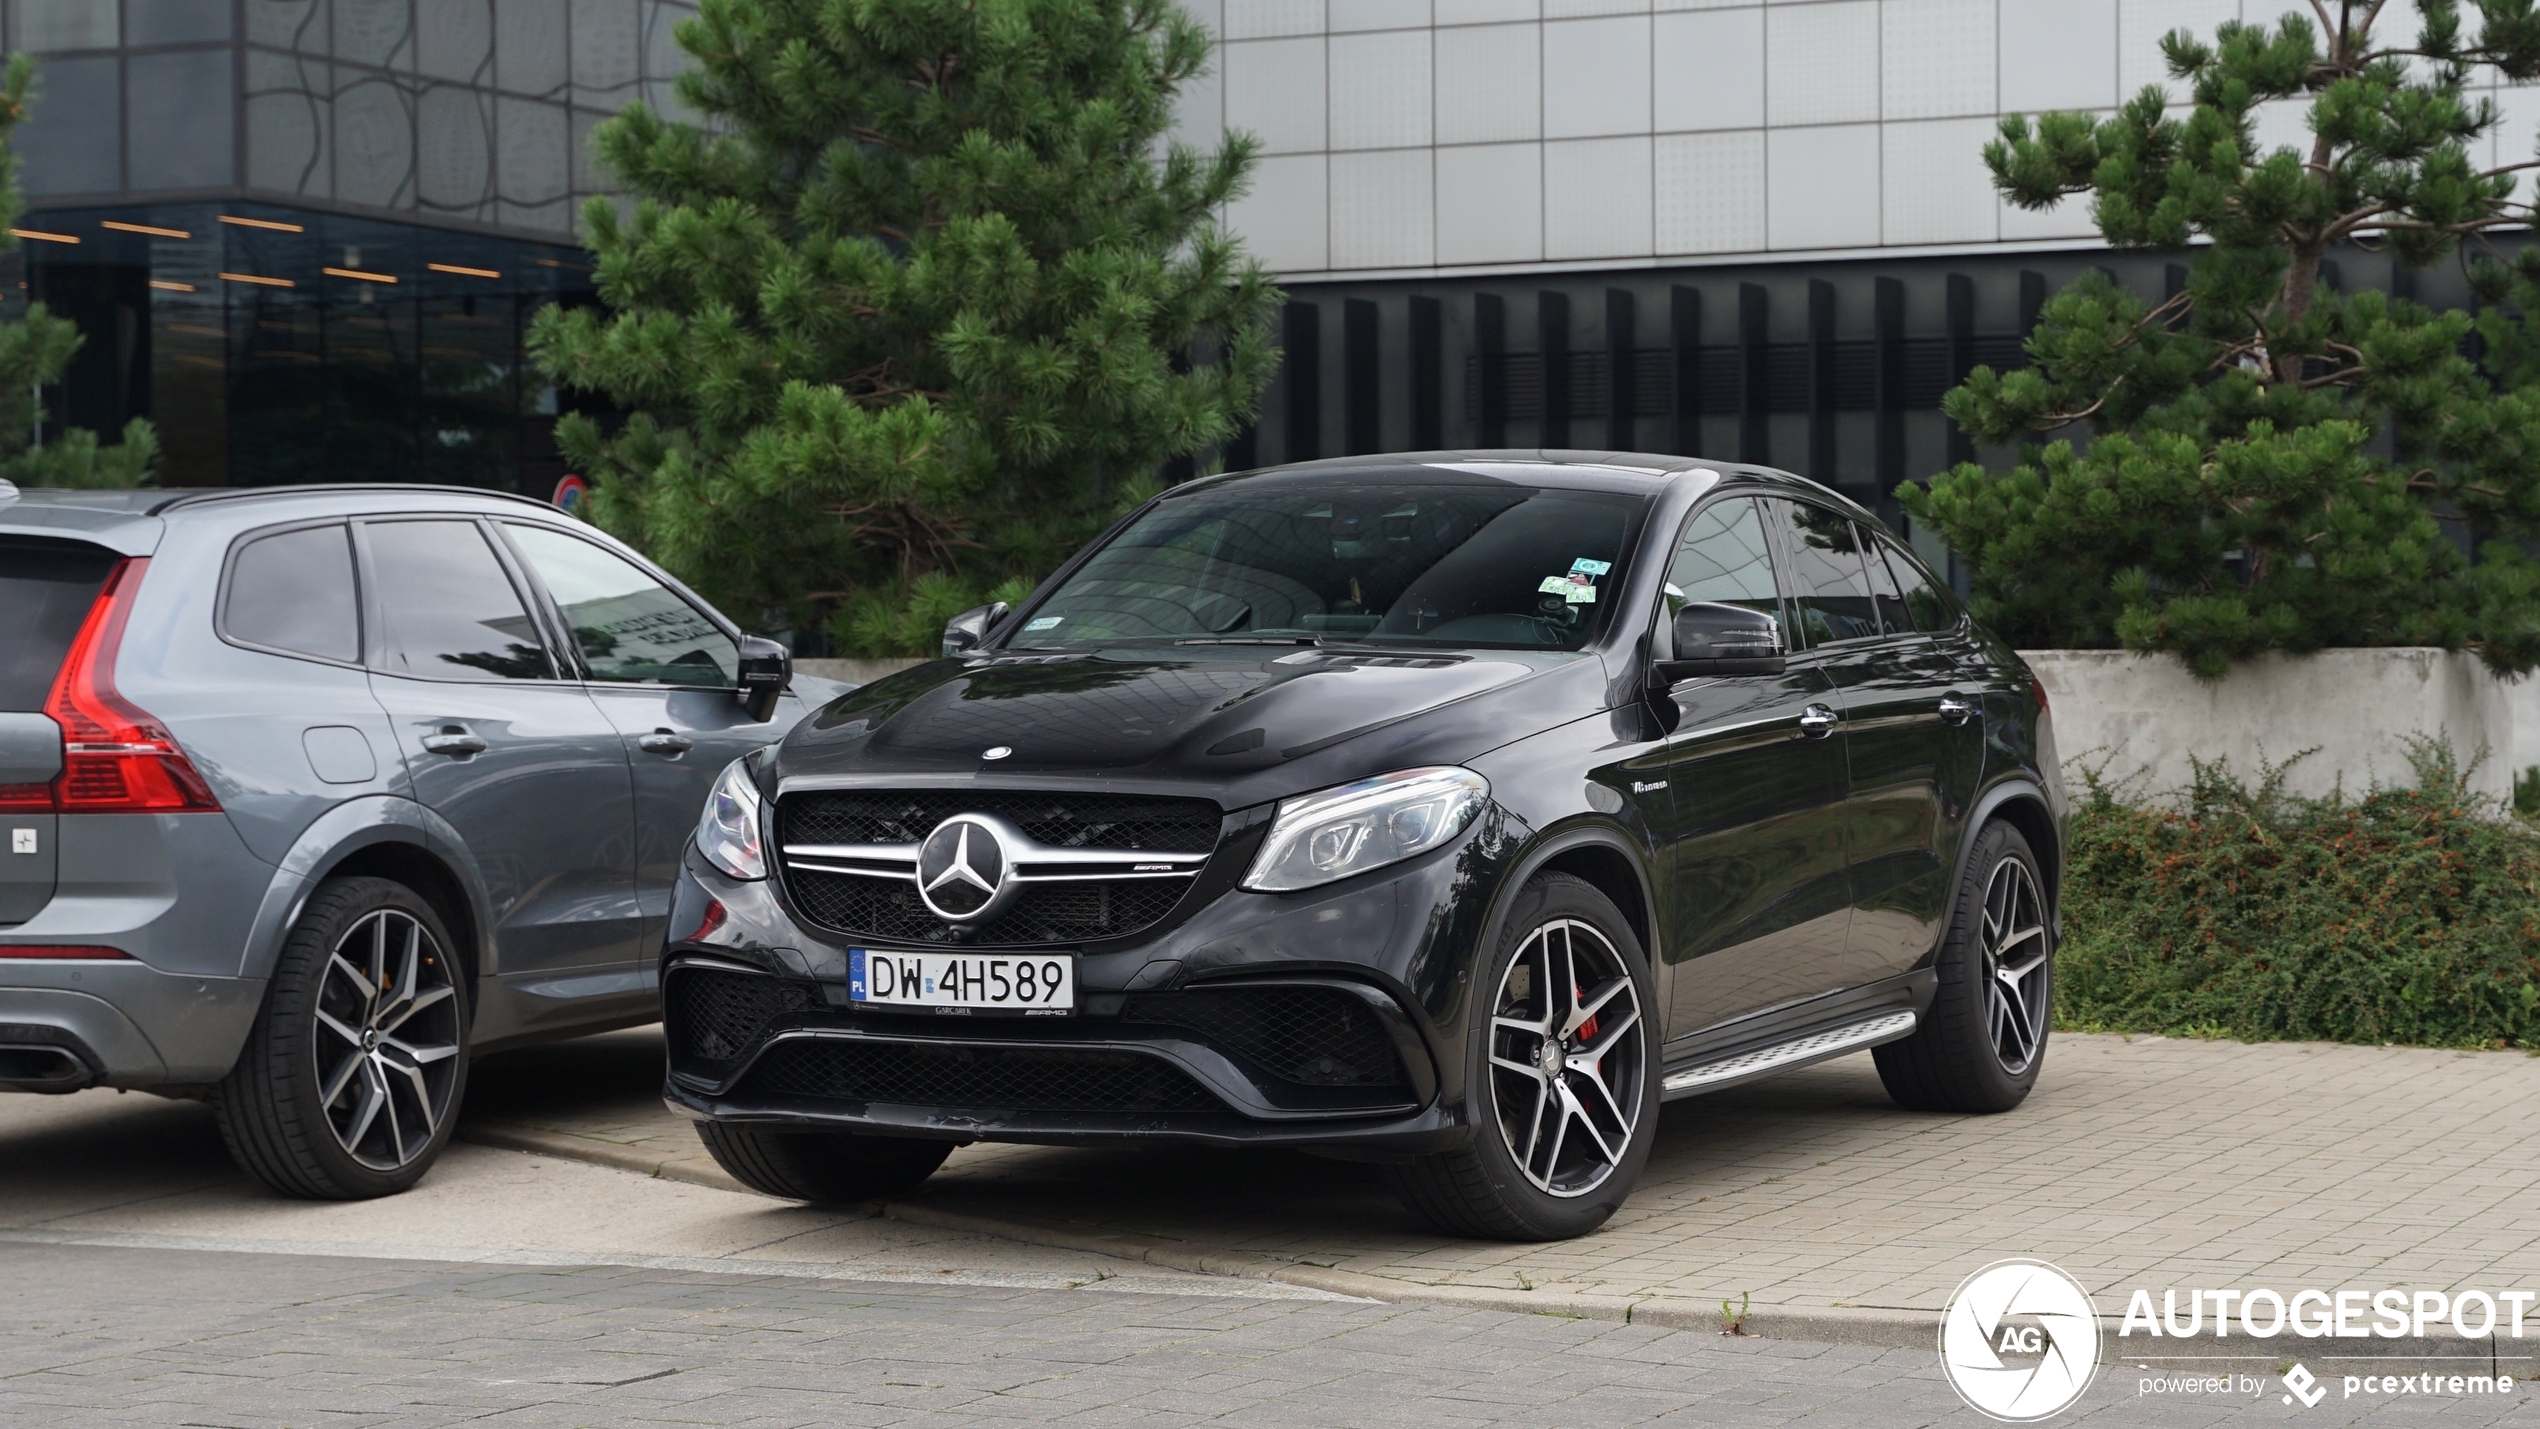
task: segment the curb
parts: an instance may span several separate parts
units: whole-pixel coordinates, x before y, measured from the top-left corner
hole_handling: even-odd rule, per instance
[[[1097,1254],[1182,1272],[1271,1281],[1361,1300],[1543,1315],[1727,1334],[1718,1303],[1686,1297],[1603,1297],[1418,1283],[1254,1254],[1199,1251],[1173,1240],[1127,1232],[1101,1232],[1030,1218],[982,1215],[915,1202],[866,1202],[857,1208],[872,1216],[1052,1248]],[[1836,1307],[1756,1306],[1745,1313],[1739,1336],[1887,1348],[1930,1348],[1937,1337],[1937,1312]],[[754,1194],[714,1166],[540,1127],[504,1122],[473,1122],[458,1128],[457,1139],[480,1145],[565,1159],[723,1190]]]

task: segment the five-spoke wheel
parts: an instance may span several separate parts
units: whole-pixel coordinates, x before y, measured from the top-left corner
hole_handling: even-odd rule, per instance
[[[1502,919],[1502,933],[1479,961],[1461,1105],[1470,1143],[1388,1168],[1396,1193],[1425,1219],[1452,1233],[1518,1240],[1563,1239],[1594,1230],[1623,1202],[1646,1159],[1657,1121],[1654,997],[1645,955],[1630,923],[1606,894],[1575,876],[1540,874],[1519,890]]]
[[[2019,1105],[2033,1086],[2044,1058],[2051,1017],[2053,929],[2038,863],[2024,836],[2009,823],[1996,821],[1977,832],[1951,908],[1949,925],[1934,958],[1932,1002],[1911,1037],[1876,1048],[1874,1056],[1883,1083],[1897,1103],[1916,1110],[1998,1113]]]
[[[246,1046],[212,1098],[226,1142],[240,1164],[276,1191],[313,1198],[354,1199],[401,1192],[422,1176],[445,1145],[464,1092],[470,1004],[464,968],[439,913],[428,899],[402,884],[371,876],[330,879],[313,894],[286,940]]]
[[[391,906],[367,914],[352,927],[333,950],[322,973],[312,1042],[322,1106],[337,1143],[359,1163],[378,1171],[400,1170],[434,1142],[442,1121],[450,1112],[461,1045],[457,994],[444,948],[413,914]]]
[[[1503,973],[1490,1025],[1493,1110],[1506,1148],[1534,1187],[1554,1196],[1577,1197],[1603,1185],[1620,1164],[1638,1123],[1646,1068],[1639,1031],[1642,1012],[1634,982],[1613,944],[1593,926],[1574,918],[1554,918],[1533,930]]]
[[[2003,1069],[2015,1076],[2026,1071],[2042,1049],[2048,1016],[2048,968],[2051,951],[2042,895],[2026,862],[2006,857],[1993,868],[1983,903],[1981,941],[1986,978],[1988,1031]]]

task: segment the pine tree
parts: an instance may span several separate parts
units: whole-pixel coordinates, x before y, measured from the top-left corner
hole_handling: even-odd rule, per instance
[[[2007,118],[1984,154],[1999,192],[2026,209],[2089,194],[2097,227],[2112,247],[2190,251],[2185,291],[2153,304],[2092,273],[2049,302],[2027,344],[2032,366],[2005,374],[1979,367],[1943,406],[1977,440],[1997,444],[2080,427],[2092,436],[2031,445],[2005,473],[1967,465],[1899,493],[1909,513],[1936,526],[1972,566],[1977,612],[2017,643],[2171,651],[2208,678],[2260,650],[2395,643],[2475,648],[2495,668],[2518,672],[2540,661],[2540,570],[2519,544],[2540,536],[2540,389],[2523,373],[2464,356],[2471,316],[2322,283],[2323,264],[2342,247],[2420,268],[2455,255],[2464,241],[2528,229],[2534,210],[2514,197],[2529,158],[2489,169],[2468,152],[2497,122],[2493,102],[2464,93],[2475,66],[2518,80],[2540,75],[2540,23],[2530,0],[2480,0],[2474,38],[2454,0],[2420,0],[2413,43],[2380,35],[2385,0],[2311,0],[2312,17],[2289,13],[2274,27],[2224,22],[2210,42],[2181,29],[2161,42],[2169,71],[2193,96],[2183,120],[2154,85],[2105,121],[2071,113]],[[2308,148],[2261,151],[2254,138],[2255,107],[2269,102],[2307,103]]]
[[[54,315],[41,303],[30,303],[23,321],[0,321],[0,478],[22,487],[112,488],[137,486],[150,477],[158,451],[154,428],[146,418],[135,418],[124,428],[120,445],[101,445],[93,432],[75,428],[55,434],[41,447],[31,445],[39,388],[56,383],[85,340],[71,321]],[[11,232],[24,208],[12,138],[34,101],[34,67],[28,55],[11,55],[0,83],[0,253],[19,243]]]
[[[1211,41],[1171,0],[709,0],[675,33],[696,64],[677,81],[678,100],[702,122],[680,124],[637,104],[597,129],[596,155],[636,199],[631,217],[595,200],[584,215],[606,311],[546,309],[533,327],[532,350],[549,373],[635,413],[614,433],[580,416],[559,421],[559,442],[595,483],[594,513],[744,620],[801,631],[825,623],[838,648],[868,655],[928,652],[946,616],[987,599],[1013,599],[1153,487],[1163,462],[1220,444],[1253,414],[1275,359],[1267,324],[1278,293],[1214,218],[1245,180],[1256,146],[1237,135],[1212,155],[1165,142],[1177,90],[1203,71]]]

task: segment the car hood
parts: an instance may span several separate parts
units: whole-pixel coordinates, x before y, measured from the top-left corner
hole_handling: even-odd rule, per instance
[[[1603,707],[1603,664],[1593,654],[1488,651],[1446,655],[1369,653],[1308,648],[1203,646],[1056,656],[1009,655],[935,660],[856,689],[797,725],[780,747],[775,775],[788,783],[827,776],[907,776],[926,784],[1086,786],[1207,795],[1231,809],[1387,770],[1462,760]]]

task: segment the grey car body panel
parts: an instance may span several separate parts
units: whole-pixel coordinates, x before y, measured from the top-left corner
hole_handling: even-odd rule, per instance
[[[224,492],[33,492],[0,504],[0,534],[86,540],[128,556],[149,556],[113,676],[121,694],[165,723],[221,803],[222,813],[0,815],[0,943],[94,943],[122,950],[129,961],[0,960],[0,1025],[77,1050],[104,1084],[135,1087],[202,1085],[226,1075],[252,1025],[273,966],[310,896],[335,869],[382,844],[398,844],[436,860],[466,903],[479,1002],[471,1041],[478,1050],[651,1020],[666,889],[637,913],[631,885],[622,948],[601,965],[564,970],[508,967],[501,947],[502,908],[487,890],[498,884],[455,824],[415,797],[408,747],[362,666],[253,648],[221,637],[215,623],[225,565],[240,536],[280,526],[394,514],[490,516],[558,524],[655,569],[609,537],[538,503],[454,488],[357,487]],[[661,838],[684,843],[704,788],[732,754],[774,740],[810,710],[852,687],[802,675],[766,724],[750,724],[728,692],[646,690],[660,712],[712,733],[680,758],[679,782],[698,781],[699,796]],[[42,716],[0,714],[0,774],[41,755],[36,782],[59,770],[59,732]],[[589,756],[629,781],[629,746],[576,679],[542,685],[585,706]],[[28,872],[24,917],[12,913],[7,828],[36,828],[40,854],[14,858]],[[638,837],[632,794],[602,815],[608,835],[629,848]],[[462,691],[498,703],[509,685],[486,682]],[[711,613],[696,595],[666,576],[663,583]],[[730,704],[732,723],[717,724],[716,703]],[[677,799],[657,796],[657,817]]]
[[[0,813],[0,928],[23,922],[51,899],[56,881],[57,816],[47,812],[12,810]],[[46,784],[61,771],[62,745],[59,726],[41,713],[0,712],[0,786]]]

